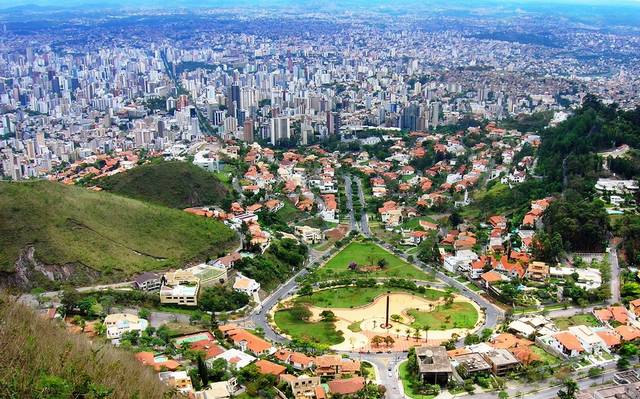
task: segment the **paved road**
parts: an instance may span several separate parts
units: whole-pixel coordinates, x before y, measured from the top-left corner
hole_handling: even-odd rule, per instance
[[[347,204],[347,208],[349,212],[350,224],[350,230],[358,230],[358,226],[355,219],[355,213],[353,208],[352,189],[352,181],[350,175],[345,175],[344,177],[345,191]]]
[[[355,181],[358,187],[358,194],[360,202],[362,208],[360,226],[361,224],[361,231],[365,236],[370,237],[371,233],[368,222],[368,215],[366,211],[367,207],[365,198],[361,179],[358,176]]]
[[[611,268],[611,303],[621,303],[620,290],[620,271],[617,252],[617,246],[612,237],[609,244],[610,251],[609,256]]]

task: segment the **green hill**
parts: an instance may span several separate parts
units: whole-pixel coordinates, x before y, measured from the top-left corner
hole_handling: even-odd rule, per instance
[[[32,310],[0,292],[0,318],[2,325],[0,332],[0,349],[3,355],[3,360],[0,364],[0,398],[148,398],[167,399],[177,397],[165,386],[159,380],[151,368],[142,366],[134,358],[132,353],[128,353],[96,338],[91,342],[84,335],[71,335],[59,323],[41,318]]]
[[[45,286],[52,277],[44,278],[45,274],[76,284],[85,284],[97,281],[116,281],[141,271],[176,267],[191,259],[217,256],[235,245],[236,237],[234,232],[219,222],[191,215],[184,212],[104,192],[93,192],[81,187],[71,187],[45,181],[16,183],[0,182],[0,283],[18,285],[28,288],[37,285]],[[35,253],[31,254],[28,248],[35,248]]]
[[[190,163],[178,161],[161,161],[139,166],[123,173],[97,180],[97,184],[105,190],[133,198],[147,201],[175,208],[183,209],[188,207],[208,205],[217,205],[223,203],[230,194],[227,189],[216,176]]]

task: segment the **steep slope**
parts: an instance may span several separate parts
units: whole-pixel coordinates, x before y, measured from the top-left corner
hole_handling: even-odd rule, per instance
[[[65,398],[69,397],[102,398],[173,398],[151,370],[135,361],[132,354],[113,347],[109,344],[98,341],[92,343],[84,336],[70,334],[59,323],[41,318],[32,310],[0,292],[0,318],[2,325],[0,332],[0,349],[3,355],[3,360],[0,364],[0,398]]]
[[[220,222],[190,215],[184,212],[104,192],[94,192],[78,187],[69,187],[45,181],[19,183],[0,182],[0,284],[22,286],[26,288],[38,285],[49,286],[48,280],[65,281],[80,285],[100,281],[116,281],[141,271],[176,267],[191,259],[218,256],[236,243],[236,234]]]
[[[225,186],[212,174],[190,163],[178,161],[161,161],[140,166],[123,173],[117,174],[97,181],[98,185],[106,190],[133,198],[144,200],[158,204],[181,209],[194,206],[221,204],[229,194]]]

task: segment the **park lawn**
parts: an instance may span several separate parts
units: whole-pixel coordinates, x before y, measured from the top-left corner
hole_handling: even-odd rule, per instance
[[[399,365],[399,378],[401,379],[405,395],[413,399],[430,399],[434,398],[434,395],[424,395],[417,393],[416,386],[419,386],[419,382],[414,380],[407,369],[408,361],[405,361]]]
[[[551,365],[560,363],[560,359],[541,348],[535,345],[530,346],[530,347],[533,353],[537,354],[541,358],[541,362],[545,364],[546,365]]]
[[[321,308],[349,308],[367,305],[372,302],[377,297],[389,291],[394,292],[406,292],[413,295],[420,296],[430,300],[436,300],[446,294],[442,291],[431,289],[427,289],[424,294],[418,293],[396,288],[392,288],[380,286],[374,287],[343,287],[333,288],[317,291],[310,296],[300,297],[297,300],[301,302],[308,303]]]
[[[553,319],[554,323],[558,328],[560,330],[566,330],[569,326],[585,325],[589,327],[594,327],[599,325],[598,320],[593,315],[589,314],[579,314],[569,317],[561,317]]]
[[[412,328],[428,326],[435,330],[444,330],[454,328],[473,328],[478,320],[478,313],[474,306],[466,302],[454,302],[450,305],[439,305],[432,312],[420,311],[413,309],[407,312],[414,320]],[[447,317],[451,318],[447,322]]]
[[[353,276],[360,275],[369,278],[383,277],[388,278],[402,278],[427,281],[433,280],[428,274],[375,244],[367,242],[351,242],[317,271],[320,277],[329,278],[345,274]],[[354,271],[348,269],[350,263],[354,262],[360,265],[365,265],[376,264],[380,259],[383,259],[388,263],[383,269],[365,273]]]
[[[291,337],[320,344],[335,345],[344,341],[343,335],[336,330],[333,322],[324,322],[326,321],[313,322],[303,321],[295,319],[287,309],[278,311],[274,315],[274,322],[283,332]]]
[[[348,329],[353,332],[360,332],[362,331],[361,326],[361,321],[357,321],[352,323],[348,326]]]

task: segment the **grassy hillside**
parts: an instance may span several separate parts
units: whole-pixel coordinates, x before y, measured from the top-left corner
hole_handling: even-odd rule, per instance
[[[14,265],[21,251],[31,244],[35,249],[35,258],[47,265],[79,265],[98,272],[102,280],[114,280],[145,270],[160,269],[179,266],[191,259],[218,255],[233,246],[236,241],[235,233],[219,222],[190,215],[184,212],[127,198],[104,192],[94,192],[78,187],[71,187],[45,181],[18,183],[0,182],[0,272],[14,271]]]
[[[175,208],[183,209],[188,207],[221,204],[230,194],[224,184],[214,175],[190,163],[178,161],[161,161],[140,166],[123,173],[111,176],[97,181],[98,185],[106,190],[133,198],[143,200]]]
[[[69,334],[58,322],[46,320],[37,316],[33,310],[0,293],[0,318],[2,325],[0,332],[0,350],[3,355],[3,360],[0,364],[0,398],[70,398],[74,397],[93,398],[169,398],[174,396],[167,393],[168,389],[159,381],[150,368],[141,366],[134,358],[132,354],[113,347],[109,344],[98,341],[91,343],[85,336]]]

